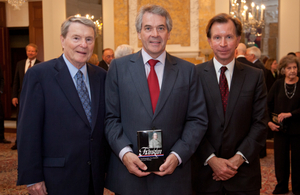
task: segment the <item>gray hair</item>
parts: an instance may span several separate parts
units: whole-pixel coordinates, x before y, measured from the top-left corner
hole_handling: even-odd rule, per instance
[[[168,32],[170,32],[172,29],[172,21],[171,17],[166,9],[160,6],[156,5],[146,5],[142,7],[141,8],[136,18],[136,20],[135,24],[137,32],[139,33],[141,32],[142,24],[143,15],[147,12],[150,13],[157,15],[159,15],[166,18],[166,23]]]
[[[292,55],[288,55],[284,57],[280,60],[278,67],[278,71],[283,75],[285,75],[285,69],[289,64],[296,63],[297,67],[297,71],[299,72],[300,70],[300,64],[297,57]]]
[[[93,21],[85,17],[81,17],[71,16],[69,17],[62,23],[61,28],[61,37],[62,35],[65,39],[69,30],[69,26],[73,23],[80,23],[86,26],[93,28],[94,32],[94,38],[96,38],[97,32],[96,34],[97,30],[96,27]]]
[[[121,44],[123,45],[118,46],[115,51],[115,58],[119,58],[133,53],[134,51],[134,50],[132,46],[125,44]]]
[[[249,48],[248,47],[247,51],[249,55],[253,54],[257,60],[258,59],[261,57],[261,53],[260,49],[255,46],[253,46]]]

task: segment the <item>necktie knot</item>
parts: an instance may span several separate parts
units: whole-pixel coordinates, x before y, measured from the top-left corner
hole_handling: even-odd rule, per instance
[[[148,62],[148,64],[152,67],[153,67],[158,63],[156,62],[160,62],[158,60],[150,59]]]
[[[225,66],[223,66],[219,69],[221,69],[221,74],[225,74],[224,73],[227,69],[227,67]]]

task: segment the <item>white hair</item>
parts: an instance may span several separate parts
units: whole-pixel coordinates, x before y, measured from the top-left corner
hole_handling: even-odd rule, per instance
[[[118,46],[115,51],[115,58],[119,58],[133,53],[134,51],[133,47],[130,47],[132,46],[125,44],[121,44],[123,45]]]

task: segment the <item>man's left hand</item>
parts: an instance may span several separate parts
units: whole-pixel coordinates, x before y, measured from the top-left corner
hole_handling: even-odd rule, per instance
[[[166,159],[166,161],[161,165],[159,169],[161,171],[159,172],[152,172],[160,176],[169,175],[167,174],[172,174],[178,165],[179,162],[177,158],[174,154],[170,154]]]

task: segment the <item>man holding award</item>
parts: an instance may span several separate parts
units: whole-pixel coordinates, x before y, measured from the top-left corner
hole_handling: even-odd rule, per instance
[[[106,136],[113,152],[111,156],[108,170],[106,187],[117,194],[127,195],[151,194],[170,194],[174,195],[191,194],[191,163],[190,158],[195,151],[206,131],[208,121],[203,91],[196,78],[194,65],[171,55],[164,51],[172,29],[172,20],[169,14],[164,8],[154,5],[149,5],[141,8],[136,20],[136,26],[138,37],[142,42],[142,50],[134,54],[113,60],[107,75],[106,84]],[[162,147],[165,160],[158,170],[153,172],[147,172],[148,167],[138,158],[139,150],[137,136],[137,131],[160,130],[162,137]]]

